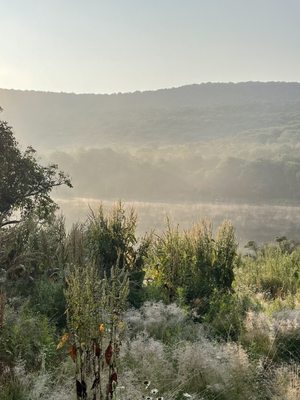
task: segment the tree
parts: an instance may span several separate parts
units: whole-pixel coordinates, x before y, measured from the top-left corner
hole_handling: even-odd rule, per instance
[[[53,188],[58,186],[65,185],[72,187],[70,178],[61,171],[58,170],[58,166],[54,164],[45,167],[39,164],[35,156],[35,151],[32,147],[28,147],[23,153],[19,148],[19,146],[13,134],[12,128],[4,121],[0,121],[0,228],[8,225],[15,224],[23,220],[25,216],[34,211],[40,219],[46,219],[57,207],[56,203],[50,198],[50,193]]]

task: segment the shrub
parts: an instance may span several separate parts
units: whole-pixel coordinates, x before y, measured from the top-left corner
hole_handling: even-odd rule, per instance
[[[62,275],[65,264],[64,248],[65,238],[65,233],[64,220],[61,218],[54,218],[46,223],[41,224],[34,215],[26,218],[22,223],[9,229],[2,229],[0,241],[0,262],[2,267],[5,272],[5,280],[4,285],[8,297],[18,296],[29,297],[36,283],[45,276],[52,277]],[[2,247],[2,240],[5,245]]]
[[[147,259],[146,278],[155,287],[160,287],[162,299],[169,303],[176,301],[189,306],[200,317],[208,311],[210,297],[215,290],[222,291],[231,291],[234,277],[233,271],[239,259],[237,255],[237,245],[232,225],[227,220],[220,226],[214,240],[212,230],[212,225],[206,220],[185,232],[180,232],[178,228],[174,228],[169,224],[163,235],[157,237],[152,246]]]
[[[64,282],[60,276],[54,276],[50,277],[46,275],[39,279],[34,285],[30,298],[30,302],[29,304],[31,309],[36,312],[44,315],[56,325],[59,330],[62,330],[66,325],[66,313],[65,315],[66,303],[64,293]]]
[[[297,248],[289,254],[277,245],[266,245],[259,250],[256,258],[244,257],[240,268],[235,270],[236,285],[241,288],[246,287],[251,287],[253,292],[260,292],[264,294],[265,298],[271,300],[277,298],[285,298],[289,295],[296,295],[300,287],[300,249]]]
[[[17,312],[8,307],[6,309],[4,325],[1,331],[0,340],[0,350],[2,369],[7,366],[12,370],[20,358],[24,361],[26,370],[31,371],[39,369],[43,365],[50,367],[56,359],[55,342],[55,331],[45,316],[34,314],[25,307],[21,308]]]
[[[224,339],[237,341],[243,329],[243,322],[247,309],[250,308],[251,304],[248,298],[244,297],[240,298],[236,294],[219,292],[215,291],[210,301],[208,312],[204,319],[205,322],[209,324],[209,328],[214,335]]]
[[[107,213],[105,213],[102,204],[96,213],[92,212],[88,220],[85,225],[78,225],[74,226],[67,240],[67,248],[68,258],[71,263],[75,265],[93,264],[101,277],[109,276],[111,269],[116,266],[121,269],[123,269],[128,273],[129,281],[129,295],[128,300],[132,306],[139,307],[142,303],[144,299],[143,287],[144,275],[144,260],[151,242],[151,236],[146,236],[138,240],[136,232],[137,216],[133,209],[127,210],[120,201]]]

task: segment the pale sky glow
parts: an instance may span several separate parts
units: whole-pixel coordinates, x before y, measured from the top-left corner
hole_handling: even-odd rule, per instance
[[[300,81],[300,0],[63,0],[0,0],[0,88],[9,88],[55,91],[109,93],[162,88],[211,81]]]

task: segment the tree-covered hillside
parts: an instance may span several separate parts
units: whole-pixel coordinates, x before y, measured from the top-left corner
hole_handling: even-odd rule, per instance
[[[156,91],[106,95],[51,93],[28,91],[0,90],[0,103],[5,110],[4,115],[23,136],[24,140],[41,149],[73,148],[78,146],[93,147],[120,145],[141,146],[196,142],[202,138],[209,139],[231,136],[245,131],[266,128],[288,128],[297,125],[299,130],[300,114],[300,83],[280,83],[272,82],[266,83],[250,82],[236,84],[210,83]]]

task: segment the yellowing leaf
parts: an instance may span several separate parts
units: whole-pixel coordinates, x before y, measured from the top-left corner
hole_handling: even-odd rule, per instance
[[[65,333],[61,338],[56,348],[56,350],[60,350],[65,344],[68,340],[69,338],[69,334],[67,333]]]
[[[105,325],[102,323],[100,324],[99,325],[99,331],[100,333],[104,333],[105,329]]]

